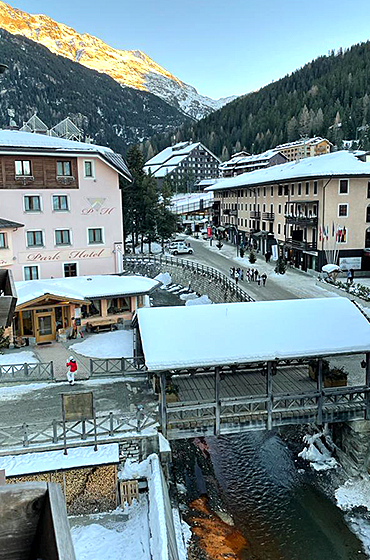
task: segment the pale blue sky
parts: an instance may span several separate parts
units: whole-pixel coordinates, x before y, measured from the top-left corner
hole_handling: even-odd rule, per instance
[[[320,0],[184,0],[180,2],[175,0],[11,0],[10,5],[31,13],[43,13],[76,29],[97,36],[116,48],[142,50],[158,63],[184,81],[196,87],[200,93],[213,97],[247,93],[283,76],[331,49],[345,48],[355,43],[369,39],[370,0]]]

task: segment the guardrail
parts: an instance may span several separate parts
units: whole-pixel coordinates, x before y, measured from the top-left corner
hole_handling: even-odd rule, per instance
[[[138,272],[140,267],[145,267],[148,277],[152,271],[154,277],[156,266],[161,268],[166,265],[182,268],[183,270],[192,272],[197,275],[207,276],[211,280],[219,283],[224,287],[235,293],[241,301],[254,302],[254,299],[231,279],[216,269],[190,260],[171,256],[161,255],[130,255],[123,257],[123,265],[125,270],[130,269],[134,272]]]
[[[91,376],[108,376],[121,375],[125,373],[142,373],[146,371],[146,368],[144,358],[140,357],[131,357],[129,358],[124,358],[96,359],[94,358],[90,359],[90,372]]]
[[[11,364],[0,365],[0,384],[3,383],[18,381],[40,381],[45,380],[50,381],[54,381],[54,372],[53,361],[46,363],[33,363]]]
[[[94,442],[95,436],[94,419],[66,422],[64,426],[63,420],[54,419],[47,422],[38,422],[30,424],[24,423],[20,425],[0,427],[0,455],[12,454],[17,451],[40,451],[46,448],[59,449],[64,447],[64,439],[69,447],[75,447],[81,445],[88,445]],[[111,412],[96,418],[96,435],[98,444],[107,443],[131,437],[133,433],[139,436],[144,429],[157,425],[156,419],[147,416],[139,409],[136,417],[132,415],[118,415]]]

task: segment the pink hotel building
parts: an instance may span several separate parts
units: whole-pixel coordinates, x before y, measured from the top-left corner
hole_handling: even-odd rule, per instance
[[[11,270],[15,281],[89,275],[122,273],[122,254],[123,236],[121,194],[119,187],[119,175],[130,181],[131,177],[123,158],[108,148],[41,135],[24,132],[0,130],[0,268]]]

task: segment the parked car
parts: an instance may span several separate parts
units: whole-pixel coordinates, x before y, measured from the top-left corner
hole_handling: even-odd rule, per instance
[[[183,254],[193,254],[193,250],[190,245],[190,244],[183,241],[178,241],[180,242],[172,242],[169,247],[169,252],[174,255]]]

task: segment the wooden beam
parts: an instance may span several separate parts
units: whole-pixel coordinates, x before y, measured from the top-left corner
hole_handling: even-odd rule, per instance
[[[323,366],[322,360],[323,359],[319,358],[317,368],[318,368],[317,375],[317,389],[319,393],[319,395],[317,399],[317,424],[322,425],[323,423],[323,370],[322,366]]]
[[[164,437],[166,437],[167,431],[167,414],[165,397],[166,395],[166,376],[165,372],[161,372],[160,375],[160,416],[162,433]]]
[[[215,436],[219,436],[220,434],[220,421],[221,413],[220,390],[220,370],[217,366],[215,369]]]
[[[368,390],[370,391],[370,352],[369,352],[367,353],[366,354],[366,378],[365,383]],[[366,420],[370,420],[370,392],[368,392],[367,391],[365,400],[366,404],[365,417]]]
[[[267,363],[267,375],[266,382],[267,404],[267,430],[272,431],[272,420],[273,398],[273,393],[272,372],[272,368],[273,364],[270,360]]]

